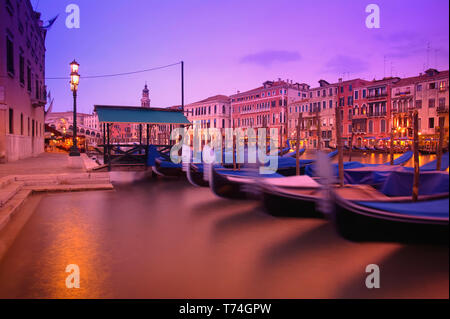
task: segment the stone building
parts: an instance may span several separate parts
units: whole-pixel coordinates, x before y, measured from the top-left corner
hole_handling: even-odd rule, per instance
[[[46,30],[40,17],[40,13],[34,11],[29,0],[1,0],[0,5],[0,95],[0,162],[12,161],[36,155],[44,151],[44,109],[47,98],[45,82],[45,44]]]

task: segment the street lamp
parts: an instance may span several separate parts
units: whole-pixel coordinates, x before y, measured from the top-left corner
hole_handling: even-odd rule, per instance
[[[77,146],[77,115],[76,104],[77,92],[80,76],[78,73],[79,68],[79,64],[74,60],[70,63],[71,72],[70,77],[70,84],[71,90],[73,93],[73,145],[70,150],[69,155],[70,156],[80,156],[80,152]]]

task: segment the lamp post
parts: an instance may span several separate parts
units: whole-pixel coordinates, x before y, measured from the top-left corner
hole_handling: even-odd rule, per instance
[[[77,146],[77,115],[76,104],[77,92],[80,76],[78,73],[79,68],[79,64],[74,60],[70,63],[71,72],[70,77],[70,84],[71,90],[73,93],[73,145],[70,150],[69,155],[70,156],[80,156],[80,152]]]

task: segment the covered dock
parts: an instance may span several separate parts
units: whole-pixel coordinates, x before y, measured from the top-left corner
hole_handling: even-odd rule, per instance
[[[156,130],[163,125],[166,127],[169,135],[173,128],[186,126],[191,124],[185,116],[182,110],[178,110],[161,108],[151,108],[127,106],[94,105],[94,111],[98,114],[99,123],[103,133],[103,151],[103,167],[109,171],[114,170],[146,170],[151,162],[151,157],[155,154],[151,154],[150,149],[162,151],[170,150],[171,146],[170,139],[168,144],[152,144],[151,136],[152,130]],[[136,142],[112,142],[115,133],[114,126],[127,124],[137,129],[137,137]]]

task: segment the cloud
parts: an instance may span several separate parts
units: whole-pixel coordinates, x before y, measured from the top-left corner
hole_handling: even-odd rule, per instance
[[[255,64],[263,66],[269,66],[277,62],[288,62],[299,61],[301,58],[301,54],[295,51],[275,50],[269,50],[267,51],[263,51],[245,56],[240,59],[240,62],[246,64]]]
[[[325,72],[332,73],[340,75],[344,73],[360,73],[368,70],[368,64],[364,61],[358,58],[353,57],[344,55],[337,55],[329,60],[325,65]]]

